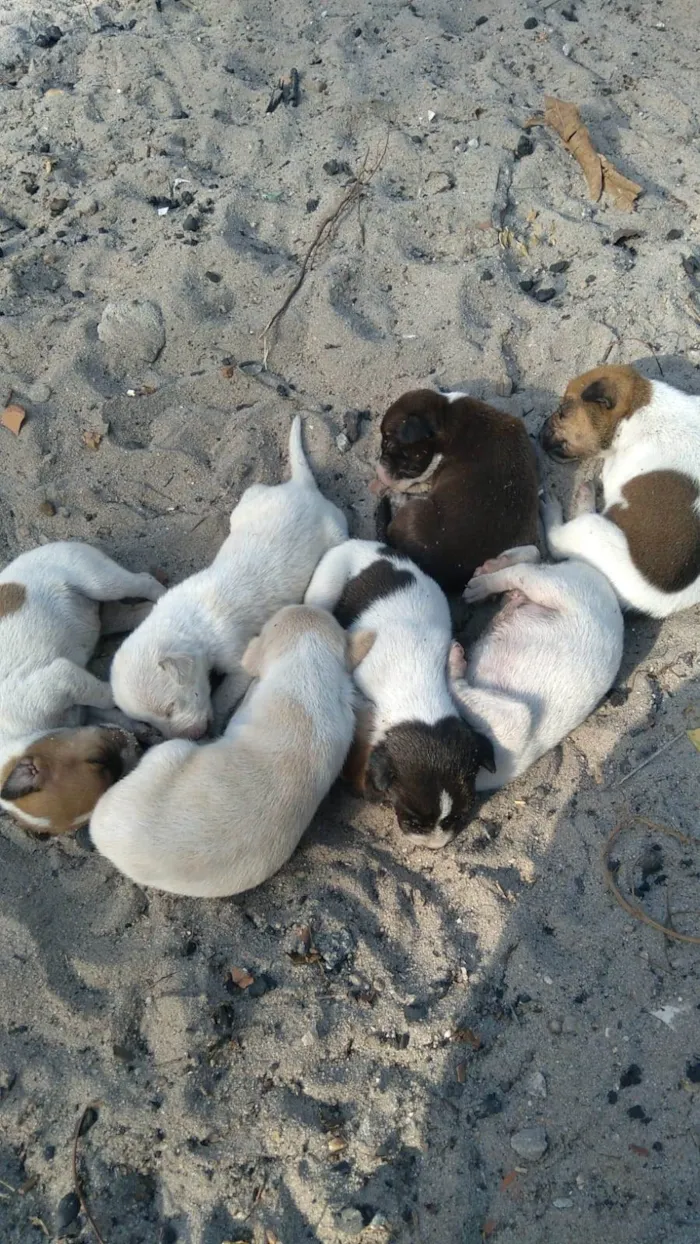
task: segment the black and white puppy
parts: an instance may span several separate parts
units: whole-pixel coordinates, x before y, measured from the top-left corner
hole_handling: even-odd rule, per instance
[[[475,778],[480,768],[495,769],[492,743],[472,729],[460,716],[449,689],[446,666],[453,635],[449,607],[441,588],[407,557],[380,543],[352,539],[327,552],[317,568],[306,594],[305,603],[332,611],[342,626],[352,631],[369,629],[377,635],[372,649],[355,671],[355,681],[370,707],[366,726],[359,729],[351,767],[357,786],[364,791],[367,784],[394,806],[400,829],[412,842],[438,849],[451,841],[468,820],[475,798]]]

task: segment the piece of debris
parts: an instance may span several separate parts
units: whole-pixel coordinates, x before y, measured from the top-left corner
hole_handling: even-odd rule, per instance
[[[270,99],[266,108],[266,114],[271,114],[282,104],[298,107],[300,99],[300,81],[297,69],[292,68],[288,77],[281,77],[273,89]]]
[[[544,114],[529,118],[525,123],[525,127],[544,124],[555,130],[581,167],[587,182],[590,199],[599,201],[604,191],[609,194],[615,206],[621,210],[632,211],[637,199],[642,192],[642,187],[622,175],[608,159],[595,150],[587,127],[583,124],[579,110],[575,104],[546,95]]]
[[[16,403],[10,403],[2,412],[0,416],[0,423],[17,437],[26,418],[26,412],[23,407]]]
[[[323,171],[330,176],[336,176],[342,174],[352,176],[352,169],[347,161],[339,161],[335,159],[331,159],[323,163]]]
[[[103,435],[95,430],[89,429],[82,433],[82,441],[86,448],[97,451],[103,439]]]
[[[675,1020],[682,1014],[686,1013],[690,1008],[687,1004],[677,1006],[672,1004],[666,1004],[660,1008],[649,1013],[653,1016],[672,1029],[675,1029]]]
[[[244,990],[254,983],[254,977],[245,969],[235,967],[231,969],[230,975],[233,982],[239,989]]]
[[[537,1161],[544,1155],[548,1148],[548,1138],[544,1127],[539,1125],[522,1129],[511,1136],[510,1141],[511,1148],[523,1159],[531,1161]]]

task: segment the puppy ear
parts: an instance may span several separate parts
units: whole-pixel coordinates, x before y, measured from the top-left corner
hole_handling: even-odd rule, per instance
[[[609,410],[613,409],[616,403],[616,396],[615,391],[610,382],[603,379],[598,379],[590,384],[581,394],[581,399],[586,402],[589,402],[600,405]]]
[[[260,672],[260,659],[262,655],[261,648],[261,640],[259,636],[251,639],[241,659],[241,664],[245,672],[254,678],[259,676]]]
[[[14,801],[43,789],[44,779],[32,758],[25,756],[18,761],[11,773],[7,776],[0,792],[0,798],[10,801]]]
[[[496,773],[496,762],[493,744],[488,737],[478,732],[475,732],[475,737],[477,748],[477,757],[480,768],[484,768],[492,773]]]
[[[384,794],[390,787],[394,778],[394,770],[388,750],[383,744],[379,744],[370,754],[367,769],[367,778],[376,791]]]
[[[373,646],[376,639],[376,632],[368,630],[363,630],[347,635],[346,662],[347,668],[352,673],[368,654]]]
[[[398,429],[397,438],[401,444],[414,444],[427,439],[431,439],[435,434],[435,427],[431,418],[426,414],[408,416]]]
[[[184,683],[192,679],[196,666],[195,660],[190,654],[172,654],[162,659],[159,663],[160,669],[171,676],[177,683]]]

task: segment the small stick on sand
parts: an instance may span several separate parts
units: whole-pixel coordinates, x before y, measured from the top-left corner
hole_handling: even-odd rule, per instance
[[[81,1208],[99,1244],[105,1244],[105,1241],[99,1230],[85,1199],[80,1180],[78,1169],[78,1148],[85,1120],[89,1112],[95,1109],[94,1105],[88,1104],[83,1111],[77,1126],[74,1139],[72,1157],[72,1170],[74,1186]]]
[[[681,731],[661,746],[648,757],[626,775],[616,784],[616,788],[619,788],[671,746],[682,738],[686,732]]]
[[[266,368],[271,346],[269,338],[272,330],[281,320],[301,288],[317,253],[324,243],[333,240],[340,222],[355,202],[360,200],[363,191],[369,184],[383,163],[389,143],[389,132],[383,148],[372,166],[368,167],[369,152],[365,157],[359,171],[350,187],[346,191],[336,208],[323,219],[303,259],[299,276],[283,303],[266,324],[262,335],[263,357],[263,367]]]
[[[643,825],[657,833],[661,833],[674,838],[685,846],[700,846],[700,839],[684,834],[673,827],[651,821],[639,816],[633,816],[630,820],[621,822],[614,828],[607,841],[603,850],[603,862],[605,882],[614,898],[627,914],[661,933],[666,937],[678,941],[700,946],[700,936],[682,933],[669,926],[663,924],[647,914],[643,909],[625,898],[614,879],[610,863],[610,853],[614,843],[625,828],[630,828],[636,823]]]

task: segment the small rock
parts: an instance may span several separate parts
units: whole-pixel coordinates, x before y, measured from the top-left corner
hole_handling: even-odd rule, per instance
[[[200,219],[195,214],[188,214],[184,219],[182,225],[183,230],[187,232],[196,232],[200,229],[201,223]]]
[[[647,1116],[642,1106],[638,1104],[630,1108],[627,1112],[629,1118],[633,1120],[638,1120],[647,1125],[651,1121],[651,1117]]]
[[[364,1217],[361,1211],[354,1207],[345,1207],[336,1215],[336,1224],[339,1230],[344,1234],[351,1236],[358,1236],[364,1231]]]
[[[560,1198],[555,1198],[552,1203],[555,1208],[559,1210],[566,1210],[573,1207],[573,1202],[572,1198],[562,1197]]]
[[[529,1078],[526,1084],[526,1088],[527,1092],[534,1096],[540,1097],[544,1099],[547,1097],[547,1089],[545,1077],[541,1071],[535,1071]]]
[[[556,297],[556,290],[553,288],[538,289],[534,295],[535,299],[541,303],[545,303]]]
[[[572,1016],[566,1016],[562,1023],[562,1033],[566,1035],[572,1035],[576,1033],[576,1026]]]
[[[562,52],[565,57],[570,57],[572,52],[572,45],[568,43],[564,43],[562,47]]]
[[[323,169],[329,176],[336,176],[341,174],[352,175],[352,170],[346,161],[339,161],[335,159],[331,159],[323,164]]]
[[[557,1018],[553,1018],[548,1023],[548,1029],[552,1034],[557,1035],[561,1033],[563,1025],[561,1020]]]
[[[502,1112],[503,1108],[502,1102],[497,1093],[492,1092],[485,1097],[475,1111],[475,1117],[478,1119],[486,1118]]]
[[[549,267],[549,271],[555,274],[559,274],[565,272],[570,266],[570,261],[563,259],[554,262]]]
[[[350,444],[354,443],[359,439],[361,430],[361,420],[366,417],[369,418],[370,412],[362,410],[350,409],[345,412],[343,416],[343,430]]]
[[[473,137],[468,140],[467,144],[468,148],[476,149],[480,146],[480,141],[478,137]]]
[[[534,279],[527,278],[520,281],[519,285],[521,289],[524,293],[530,293],[534,289],[535,283]]]
[[[106,305],[97,328],[98,338],[105,344],[115,348],[130,358],[154,362],[165,345],[165,328],[161,308],[155,302],[135,300],[120,300]]]
[[[63,213],[68,206],[69,202],[69,199],[63,196],[54,196],[49,202],[49,209],[52,216],[57,216]]]
[[[16,1081],[16,1074],[5,1067],[0,1070],[0,1102],[4,1099],[11,1090]]]
[[[351,442],[345,432],[340,432],[336,438],[336,446],[341,453],[345,453],[349,450]]]
[[[480,26],[488,22],[488,16],[482,15],[476,19],[475,24],[476,27]]]
[[[700,1083],[700,1059],[696,1059],[693,1061],[688,1061],[686,1065],[686,1074],[687,1078],[691,1083],[698,1084]]]
[[[47,1144],[43,1150],[43,1156],[46,1161],[52,1161],[55,1156],[56,1151],[56,1147],[51,1144]]]
[[[326,971],[334,971],[353,955],[355,950],[355,942],[349,931],[344,928],[337,931],[325,934],[319,934],[315,939],[316,948],[320,954]]]
[[[491,270],[485,269],[481,274],[480,279],[482,282],[486,282],[494,280],[494,275]]]
[[[207,279],[213,283],[217,284],[221,282],[222,278],[221,274],[217,272],[208,269],[205,273],[206,280]]]
[[[386,1215],[380,1212],[376,1212],[368,1224],[369,1230],[377,1230],[381,1229],[388,1230],[390,1226],[390,1221]]]
[[[548,1138],[544,1127],[538,1125],[522,1129],[511,1136],[510,1140],[511,1148],[521,1157],[526,1160],[533,1161],[539,1160],[548,1149]]]
[[[267,975],[263,973],[256,977],[245,993],[248,998],[258,998],[275,988],[276,983]]]
[[[666,241],[672,241],[681,239],[683,236],[683,231],[677,228],[673,228],[669,230],[666,236]]]
[[[80,1203],[77,1195],[73,1190],[64,1196],[59,1203],[57,1211],[57,1217],[56,1224],[59,1235],[77,1218],[80,1212]]]
[[[616,1104],[618,1100],[618,1093],[614,1090],[609,1090],[607,1097],[608,1103],[612,1105]]]
[[[317,197],[310,197],[306,202],[306,213],[311,214],[316,211],[319,205],[320,199]]]
[[[524,28],[527,30],[531,30],[536,28],[539,24],[537,19],[533,16],[527,18],[524,22]]]
[[[569,9],[562,9],[561,14],[564,19],[568,21],[573,23],[578,22],[578,18],[572,5]]]
[[[515,159],[521,159],[530,155],[534,152],[534,143],[531,137],[527,133],[520,136],[515,152]]]
[[[63,37],[63,33],[61,29],[58,25],[52,24],[46,28],[46,30],[38,34],[34,41],[36,46],[43,48],[48,48],[52,47]]]
[[[632,1063],[624,1073],[620,1076],[620,1087],[621,1089],[642,1083],[642,1071],[638,1064]]]
[[[27,390],[27,395],[31,402],[39,405],[45,403],[51,397],[51,389],[49,385],[44,382],[38,381],[29,386]]]
[[[82,1137],[94,1126],[98,1119],[98,1111],[93,1107],[88,1107],[85,1111],[81,1120],[78,1134]]]
[[[417,1001],[404,1006],[404,1016],[407,1022],[412,1023],[420,1022],[427,1018],[429,1013],[429,1004],[426,1002]]]

